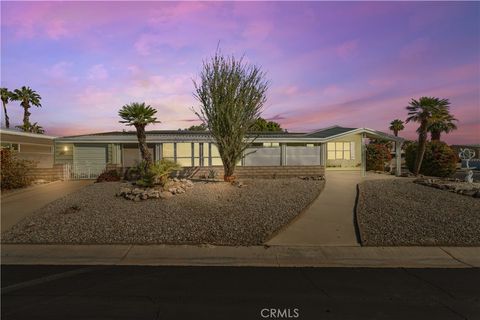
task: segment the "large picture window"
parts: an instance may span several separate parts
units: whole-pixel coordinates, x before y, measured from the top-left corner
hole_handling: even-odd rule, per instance
[[[354,158],[354,142],[328,142],[327,145],[327,159],[330,160],[353,160]]]

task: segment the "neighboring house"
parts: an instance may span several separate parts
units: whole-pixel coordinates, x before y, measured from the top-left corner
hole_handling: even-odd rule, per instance
[[[270,167],[270,172],[280,171],[287,172],[288,168],[324,168],[334,170],[354,170],[365,171],[365,143],[367,138],[380,138],[396,142],[399,151],[404,139],[381,132],[365,128],[344,128],[339,125],[306,133],[266,132],[252,135],[248,138],[255,140],[238,165],[240,169],[250,167]],[[55,140],[55,164],[69,164],[78,177],[95,177],[105,169],[107,164],[128,167],[134,166],[140,159],[136,132],[110,132],[76,136],[60,137]],[[174,160],[184,167],[204,167],[221,166],[222,162],[212,136],[207,132],[180,131],[147,131],[147,142],[154,159],[159,160],[163,158]],[[400,163],[400,152],[398,152],[397,162]],[[396,173],[400,175],[400,164]]]
[[[8,129],[0,129],[1,148],[8,148],[16,151],[19,159],[30,160],[35,162],[37,168],[52,168],[54,163],[54,139],[57,137],[40,134],[30,133]]]

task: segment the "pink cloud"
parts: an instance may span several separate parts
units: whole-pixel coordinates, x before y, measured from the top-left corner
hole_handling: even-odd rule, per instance
[[[103,64],[99,64],[92,66],[87,73],[88,79],[93,80],[104,80],[108,78],[109,76],[108,72],[106,68]]]
[[[355,39],[357,40],[351,40],[343,43],[335,48],[336,54],[343,59],[349,58],[353,55],[355,55],[358,49],[358,46],[359,40]]]
[[[46,25],[45,30],[45,31],[49,37],[56,40],[62,37],[67,36],[69,35],[69,31],[67,29],[65,25],[65,21],[56,19],[51,21]]]

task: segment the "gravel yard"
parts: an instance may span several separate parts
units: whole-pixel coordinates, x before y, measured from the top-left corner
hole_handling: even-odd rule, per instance
[[[429,246],[480,246],[480,199],[453,193],[413,183],[411,179],[394,179],[390,180],[367,181],[359,185],[359,194],[357,210],[357,219],[363,245],[372,246],[412,246],[416,245]]]
[[[153,199],[137,202],[114,196],[119,191],[121,183],[115,182],[96,183],[51,203],[2,234],[2,243],[117,244],[123,243],[140,244],[204,244],[229,245],[258,245],[264,243],[272,233],[286,225],[318,196],[324,185],[325,181],[293,179],[264,179],[242,180],[246,186],[241,188],[222,182],[197,182],[194,187],[187,192],[168,199]]]

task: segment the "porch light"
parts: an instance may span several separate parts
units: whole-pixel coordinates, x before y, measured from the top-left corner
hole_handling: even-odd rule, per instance
[[[68,146],[64,146],[63,151],[67,152],[69,150]]]

